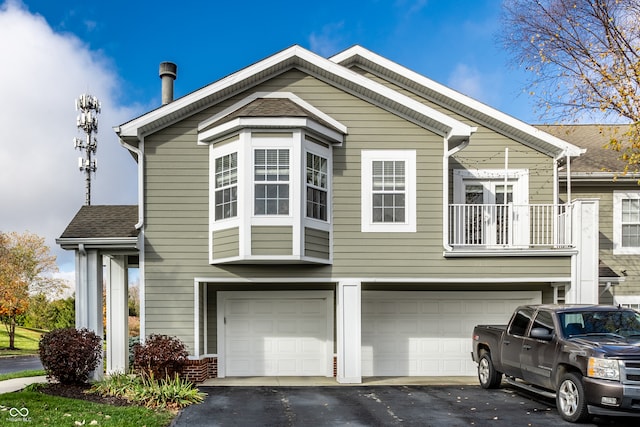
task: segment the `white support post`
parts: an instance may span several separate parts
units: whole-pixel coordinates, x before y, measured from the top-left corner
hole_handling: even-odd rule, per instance
[[[362,383],[361,340],[361,282],[355,281],[342,281],[338,283],[337,296],[337,380],[340,383]]]
[[[107,335],[107,374],[122,373],[128,373],[128,272],[127,257],[121,255],[105,257],[106,272],[106,277]]]
[[[565,303],[570,304],[599,304],[598,282],[599,244],[599,199],[576,199],[572,205],[572,232],[574,245],[578,253],[572,256],[571,263],[571,284],[565,295]]]
[[[94,249],[87,250],[81,245],[76,252],[76,328],[86,328],[92,331],[102,339],[104,330],[103,323],[103,303],[102,298],[103,290],[102,257],[98,250]],[[103,375],[103,359],[101,359],[99,364],[91,375],[91,379],[96,380],[102,379]]]

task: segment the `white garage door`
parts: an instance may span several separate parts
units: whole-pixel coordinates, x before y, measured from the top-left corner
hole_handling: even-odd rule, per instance
[[[470,357],[473,327],[477,324],[506,324],[516,306],[541,302],[541,292],[407,292],[365,291],[362,298],[362,376],[447,376],[476,375],[476,366]]]
[[[263,293],[222,293],[224,312],[224,362],[226,376],[332,376],[332,336],[333,332],[332,313],[333,303],[330,293],[320,292],[305,293],[275,292]]]

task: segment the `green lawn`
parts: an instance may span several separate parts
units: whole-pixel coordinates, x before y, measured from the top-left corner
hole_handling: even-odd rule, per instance
[[[26,371],[22,371],[4,374],[0,374],[0,381],[18,378],[22,378],[40,376],[45,376],[46,372],[43,370],[28,370]]]
[[[31,391],[22,391],[0,395],[0,425],[53,426],[51,427],[81,425],[88,426],[92,425],[110,427],[163,427],[168,426],[175,415],[168,411],[154,410],[136,406],[113,406],[93,403],[85,401],[58,397]]]
[[[43,332],[17,327],[15,335],[15,346],[18,350],[9,350],[9,337],[5,325],[0,323],[0,356],[27,355],[31,355],[38,354],[39,340]]]

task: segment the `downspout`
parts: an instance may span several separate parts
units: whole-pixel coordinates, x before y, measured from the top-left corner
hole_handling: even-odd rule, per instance
[[[138,148],[126,143],[119,137],[120,144],[125,148],[131,152],[135,153],[137,157],[138,161],[138,223],[134,225],[137,230],[141,229],[144,223],[143,194],[143,188],[144,190],[143,181],[143,172],[144,154],[143,149]],[[115,128],[116,133],[119,135],[120,131],[120,128]],[[141,145],[144,143],[141,141]]]
[[[139,271],[139,287],[140,309],[140,338],[142,343],[144,343],[146,332],[146,319],[145,296],[145,265],[144,261],[145,251],[144,243],[145,239],[144,234],[144,146],[144,138],[140,139],[139,148],[126,143],[122,138],[119,138],[120,144],[129,151],[136,154],[138,166],[138,221],[135,225],[135,229],[139,231],[138,237]],[[116,134],[120,135],[120,127],[114,128]]]
[[[449,142],[451,135],[449,135],[444,138],[443,172],[443,232],[442,230],[443,245],[445,252],[451,251],[453,249],[449,244],[448,233],[449,235],[449,162],[449,158],[467,147],[470,142],[470,138],[468,138],[454,148],[449,149]]]

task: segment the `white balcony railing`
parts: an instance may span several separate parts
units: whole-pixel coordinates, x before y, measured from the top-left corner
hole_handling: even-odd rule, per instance
[[[559,249],[572,247],[571,228],[571,206],[548,204],[520,205],[509,204],[505,205],[485,204],[451,204],[449,208],[449,245],[453,247],[474,247],[507,249],[511,248],[536,249]]]

